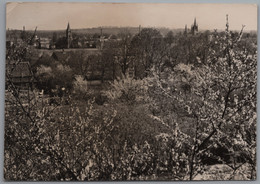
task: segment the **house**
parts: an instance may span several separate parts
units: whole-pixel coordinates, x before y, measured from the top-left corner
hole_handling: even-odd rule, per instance
[[[68,64],[71,59],[71,54],[70,52],[57,51],[53,52],[53,53],[51,57],[55,60],[58,61],[63,64]]]
[[[6,74],[8,78],[6,79],[8,80],[14,84],[16,86],[21,88],[25,88],[32,87],[33,82],[34,84],[34,79],[33,74],[31,69],[30,64],[29,62],[20,62],[18,63],[10,63],[6,64]]]
[[[39,43],[39,48],[42,49],[50,49],[51,45],[51,39],[49,38],[40,38],[38,39]]]
[[[9,32],[7,32],[6,37],[6,47],[9,48],[13,46],[16,41],[16,40],[13,36],[12,38],[12,34],[11,36]]]

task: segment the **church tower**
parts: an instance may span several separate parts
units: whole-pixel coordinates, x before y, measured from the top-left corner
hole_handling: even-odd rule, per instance
[[[185,26],[184,35],[187,35],[188,34],[187,23]]]
[[[66,34],[67,48],[70,48],[71,47],[72,39],[72,34],[69,23],[68,23],[67,27]]]
[[[196,22],[196,17],[194,20],[194,23],[191,27],[191,31],[192,35],[193,35],[197,34],[198,30],[198,24]]]

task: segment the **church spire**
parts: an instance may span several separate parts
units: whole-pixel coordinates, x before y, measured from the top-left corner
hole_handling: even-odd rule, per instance
[[[70,25],[68,21],[67,30],[67,31],[70,30]]]
[[[184,34],[187,35],[188,31],[187,27],[187,23],[185,26]]]
[[[196,22],[196,16],[194,19],[194,23],[191,27],[191,31],[192,35],[195,35],[198,31],[198,24]]]
[[[68,23],[66,31],[66,34],[67,48],[70,48],[71,47],[72,39],[72,35],[69,22]]]

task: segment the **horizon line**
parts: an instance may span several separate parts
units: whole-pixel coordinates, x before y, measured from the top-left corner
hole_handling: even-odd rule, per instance
[[[96,29],[117,28],[139,28],[139,26],[98,26],[96,27],[92,27],[74,28],[75,29],[71,28],[69,29],[73,30],[77,30],[90,29]],[[142,27],[141,25],[141,29],[146,28],[164,29],[175,30],[181,30],[181,29],[185,30],[185,26],[184,28],[174,28],[159,26],[146,26]],[[34,29],[26,29],[26,27],[25,26],[25,31],[35,31],[35,28],[37,27],[37,32],[38,31],[66,31],[66,28],[62,29],[38,29],[38,26],[36,26],[35,27]],[[199,32],[202,31],[210,31],[219,30],[224,31],[225,29],[207,29],[203,28],[205,29],[200,29]],[[6,31],[16,30],[19,31],[23,31],[23,28],[19,29],[15,28],[6,28]],[[244,31],[259,31],[256,29],[250,29],[248,30],[244,29]],[[241,29],[229,29],[232,31],[241,31]],[[190,29],[189,27],[188,29]]]

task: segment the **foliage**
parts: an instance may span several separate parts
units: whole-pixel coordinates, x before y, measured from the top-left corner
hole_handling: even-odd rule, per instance
[[[50,91],[45,94],[41,94],[35,89],[22,90],[12,82],[10,74],[6,73],[6,79],[5,148],[4,176],[6,180],[68,181],[85,180],[157,180],[236,179],[251,180],[256,178],[256,83],[257,79],[256,68],[257,61],[255,36],[243,36],[243,30],[239,33],[231,33],[227,20],[225,32],[207,32],[196,35],[176,35],[170,31],[164,38],[158,30],[149,28],[142,29],[138,34],[132,35],[125,31],[118,35],[116,39],[107,44],[100,54],[86,55],[78,53],[71,53],[71,58],[65,61],[52,61],[42,57],[34,66],[34,73],[39,87]],[[25,43],[7,49],[6,60],[18,63],[24,61],[30,57],[30,47]],[[59,95],[58,100],[71,102],[50,105],[49,101],[62,90],[68,95]],[[102,88],[90,86],[87,80],[99,78],[102,82]],[[106,84],[107,75],[113,76],[108,80],[114,79],[110,84]],[[98,94],[102,102],[97,103],[97,98],[91,98]],[[107,97],[109,101],[102,101],[102,95]],[[118,75],[118,66],[122,76]],[[133,70],[133,76],[128,75]]]
[[[117,80],[114,80],[113,84],[112,82],[111,85],[111,89],[104,92],[109,99],[114,100],[119,100],[128,103],[140,102],[145,100],[145,95],[147,90],[147,86],[144,80],[142,80],[134,79],[128,76],[126,76],[121,79]]]
[[[36,71],[35,76],[38,82],[37,86],[38,86],[39,89],[44,89],[46,93],[52,94],[53,95],[52,91],[55,90],[60,90],[61,88],[65,88],[66,91],[70,91],[72,89],[73,85],[73,74],[72,69],[68,66],[56,63],[57,64],[49,65],[51,66],[41,65],[36,68]]]
[[[190,151],[185,152],[189,158],[189,179],[192,180],[198,173],[202,172],[205,165],[203,159],[207,158],[216,159],[232,168],[234,172],[246,163],[251,165],[251,174],[247,179],[255,179],[255,172],[254,168],[256,167],[255,156],[256,116],[256,54],[251,55],[246,51],[237,49],[238,37],[231,37],[227,25],[227,29],[225,35],[214,40],[216,44],[209,48],[210,53],[207,59],[207,64],[198,67],[182,64],[177,65],[174,69],[175,72],[171,74],[167,78],[163,78],[155,72],[150,81],[153,85],[151,93],[153,98],[153,108],[166,106],[160,111],[164,111],[164,118],[178,108],[184,110],[174,114],[180,117],[190,117],[193,123],[193,128],[189,127],[190,135]],[[222,155],[212,152],[213,148],[225,150],[226,154]],[[163,94],[167,100],[162,101],[160,97],[157,101],[158,94]],[[163,103],[176,106],[175,109],[168,110],[168,105],[162,104]],[[241,37],[242,32],[237,36]],[[251,154],[251,158],[246,157]],[[247,125],[247,130],[244,129]]]
[[[82,76],[76,76],[75,79],[74,84],[73,82],[74,88],[73,86],[75,93],[86,93],[88,88],[87,81],[85,80],[84,79]]]

